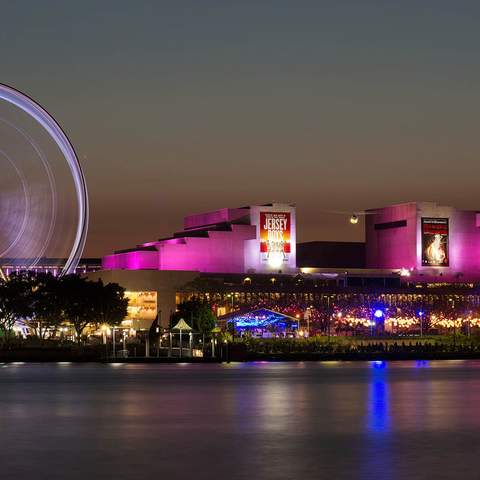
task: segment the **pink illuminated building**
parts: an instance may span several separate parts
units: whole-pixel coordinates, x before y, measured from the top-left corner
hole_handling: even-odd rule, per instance
[[[347,243],[332,246],[333,250],[327,254],[323,243],[300,245],[299,265],[297,269],[296,218],[295,206],[277,203],[236,208],[225,208],[210,212],[187,216],[184,220],[184,229],[171,237],[141,244],[131,249],[116,252],[102,258],[102,269],[107,270],[122,270],[179,271],[205,273],[250,274],[280,273],[289,274],[314,274],[338,278],[353,275],[376,276],[401,275],[405,282],[478,282],[480,278],[480,214],[427,202],[410,202],[368,211],[365,217],[365,244],[356,245],[354,250]],[[310,247],[308,259],[312,264],[305,264],[305,254]],[[319,253],[315,257],[315,247]],[[354,253],[358,258],[350,258]]]
[[[445,281],[450,282],[477,281],[480,277],[480,214],[474,211],[465,211],[428,202],[411,202],[368,211],[366,217],[366,267],[371,268],[397,270],[405,276],[410,276],[412,281]]]
[[[236,292],[248,293],[250,286],[253,292],[272,290],[276,294],[280,291],[296,295],[299,291],[311,298],[323,298],[326,292],[387,292],[399,289],[416,294],[435,283],[443,288],[445,283],[462,284],[462,288],[480,282],[480,214],[427,202],[410,202],[367,211],[365,217],[365,242],[309,242],[298,245],[298,260],[296,238],[296,214],[294,205],[276,203],[221,210],[188,216],[184,220],[184,229],[171,237],[141,244],[131,249],[116,252],[101,259],[103,270],[88,274],[90,279],[118,283],[124,287],[130,302],[127,327],[137,329],[149,329],[158,313],[159,322],[165,327],[180,298],[187,299],[193,282],[205,280],[222,286],[217,292],[224,303],[217,308],[224,309],[233,308]],[[200,287],[199,292],[205,295],[205,290]]]
[[[184,231],[175,233],[172,237],[142,244],[132,249],[119,251],[102,259],[103,270],[164,270],[227,273],[290,273],[296,270],[296,247],[295,206],[275,203],[264,205],[257,205],[232,209],[226,208],[210,212],[184,217]]]

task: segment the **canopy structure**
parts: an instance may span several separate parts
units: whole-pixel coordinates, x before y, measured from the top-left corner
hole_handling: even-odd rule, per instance
[[[178,321],[178,322],[171,330],[190,331],[194,330],[187,324],[183,318]]]
[[[250,332],[258,335],[262,335],[268,332],[278,334],[284,335],[297,329],[298,325],[298,320],[288,315],[268,309],[263,308],[243,313],[233,313],[224,317],[226,321],[227,325],[233,325],[236,332]]]

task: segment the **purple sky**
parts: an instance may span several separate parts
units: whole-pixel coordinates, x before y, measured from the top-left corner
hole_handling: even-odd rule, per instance
[[[79,154],[89,185],[92,215],[86,255],[97,255],[168,235],[182,227],[182,216],[199,211],[273,201],[292,202],[298,206],[298,240],[330,239],[362,240],[362,226],[350,226],[348,216],[333,212],[358,210],[406,200],[433,200],[466,208],[480,208],[477,183],[480,171],[478,122],[480,79],[480,3],[457,1],[258,1],[80,1],[4,1],[0,23],[1,80],[26,92],[48,108],[67,131]]]

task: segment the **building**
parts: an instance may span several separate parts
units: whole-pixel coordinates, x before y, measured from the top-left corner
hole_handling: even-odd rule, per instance
[[[191,271],[217,273],[241,273],[296,272],[296,246],[295,207],[291,205],[274,203],[232,209],[226,208],[206,213],[188,216],[184,220],[184,230],[176,233],[171,237],[139,245],[131,249],[116,252],[103,258],[102,265],[104,270],[128,270]]]
[[[368,211],[366,217],[366,268],[396,270],[408,277],[410,282],[478,282],[480,278],[480,214],[474,211],[459,210],[453,207],[448,207],[429,202],[411,202]]]
[[[211,302],[217,315],[222,316],[238,309],[280,308],[283,314],[302,317],[309,308],[319,318],[324,318],[333,307],[340,308],[382,305],[393,310],[412,311],[440,305],[462,307],[464,311],[476,309],[480,303],[480,292],[476,284],[480,281],[480,216],[476,213],[425,202],[412,202],[366,211],[365,242],[312,242],[296,245],[296,214],[294,205],[280,203],[223,209],[185,217],[183,230],[171,236],[108,255],[102,259],[103,270],[89,274],[90,278],[117,282],[126,288],[130,304],[126,327],[142,330],[149,328],[159,311],[160,324],[166,326],[178,303],[194,296]]]

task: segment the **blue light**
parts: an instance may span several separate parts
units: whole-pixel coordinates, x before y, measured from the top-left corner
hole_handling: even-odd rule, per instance
[[[384,315],[382,310],[378,309],[376,311],[375,309],[374,316],[377,318],[382,318],[383,316]]]
[[[227,320],[228,323],[232,324],[237,328],[241,330],[274,328],[280,330],[284,330],[287,328],[297,328],[298,326],[296,320],[291,320],[289,317],[278,312],[271,311],[267,309],[261,309],[244,314],[238,314]]]
[[[419,311],[418,314],[420,317],[423,317],[424,313],[423,311]]]

